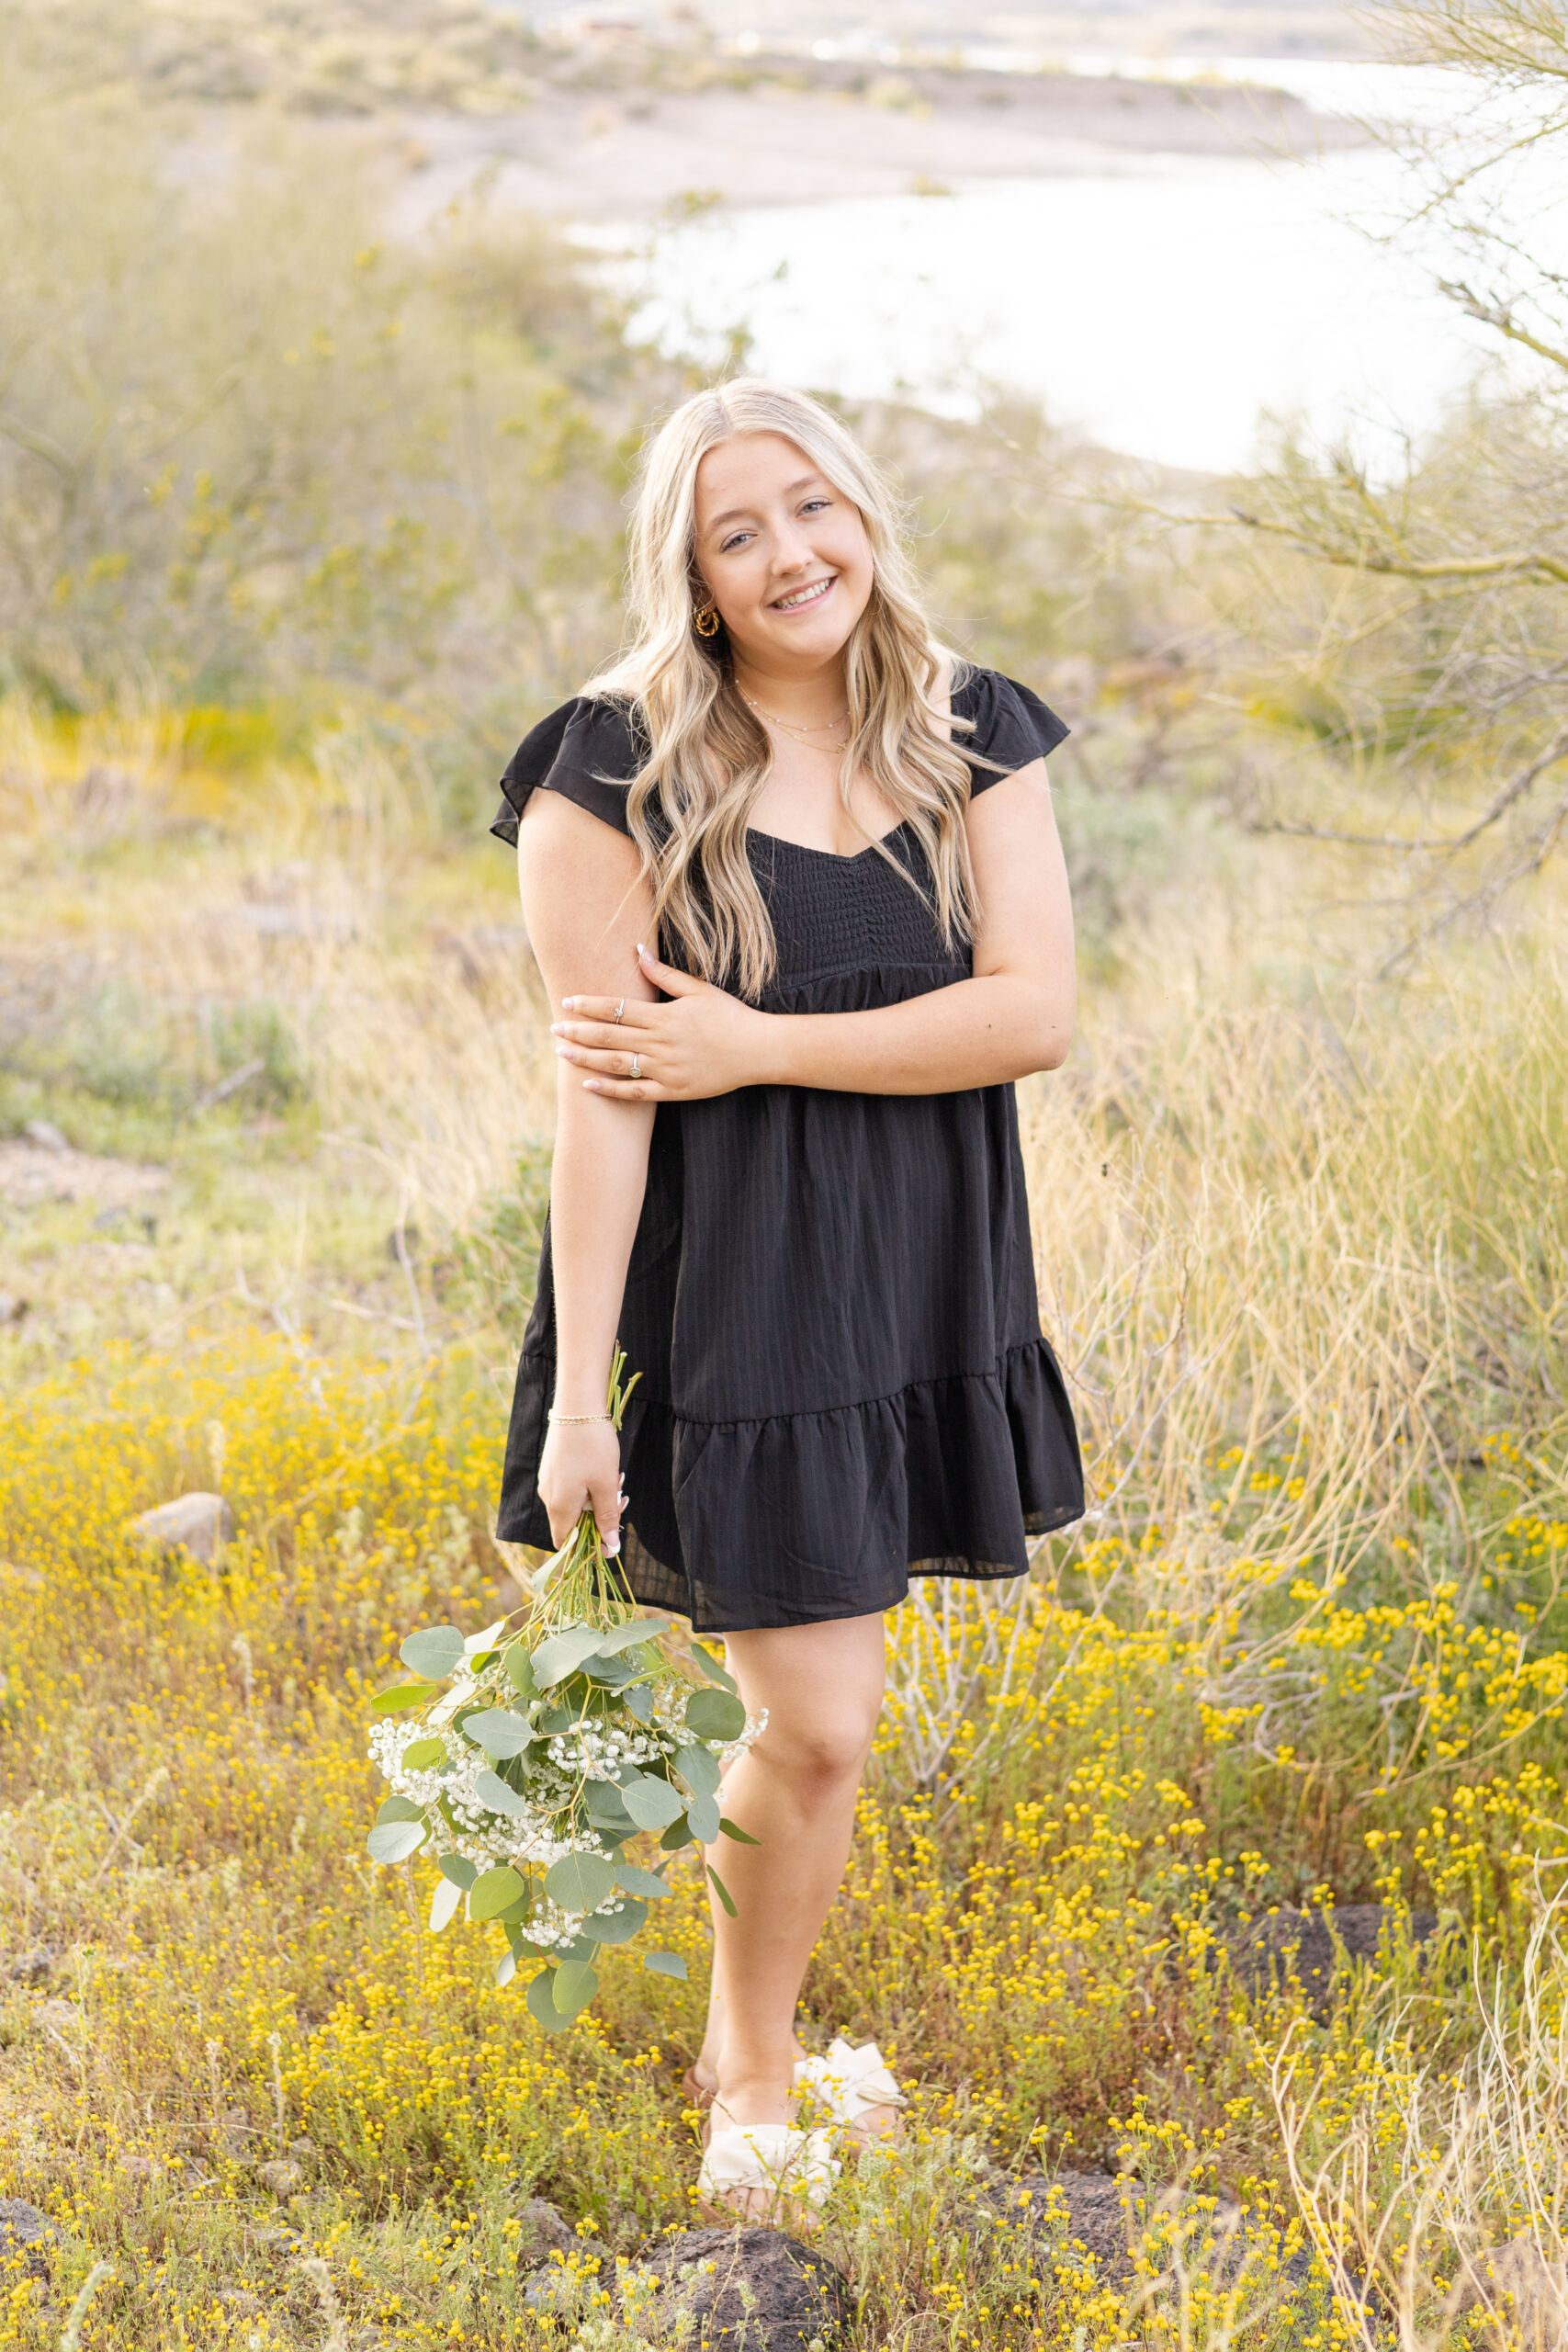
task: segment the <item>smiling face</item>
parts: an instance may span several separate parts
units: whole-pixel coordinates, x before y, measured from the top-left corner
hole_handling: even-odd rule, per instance
[[[860,510],[822,475],[799,446],[781,435],[765,432],[734,435],[706,452],[696,473],[696,566],[725,624],[738,662],[761,675],[807,678],[836,664],[870,597],[874,575],[871,548]]]

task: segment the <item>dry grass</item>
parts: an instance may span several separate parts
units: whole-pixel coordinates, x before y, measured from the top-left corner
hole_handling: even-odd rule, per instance
[[[1325,2028],[1293,1992],[1249,1992],[1230,1965],[1236,1920],[1313,1890],[1439,1907],[1475,1944],[1487,1985],[1529,1941],[1536,1857],[1562,1851],[1564,1248],[1563,975],[1539,942],[1393,998],[1304,992],[1279,943],[1272,968],[1224,958],[1167,916],[1160,994],[1138,978],[1090,1002],[1079,1057],[1023,1104],[1047,1320],[1072,1374],[1094,1471],[1094,1517],[1015,1593],[923,1593],[894,1621],[893,1687],[854,1866],[807,1985],[808,2030],[874,2033],[919,2089],[908,2157],[848,2177],[824,2241],[856,2286],[862,2346],[1337,2344],[1365,2333],[1356,2282],[1419,2201],[1432,2289],[1408,2297],[1410,2346],[1513,2324],[1494,2298],[1461,2311],[1441,2249],[1483,2278],[1485,2248],[1522,2236],[1553,2265],[1555,2190],[1520,2204],[1544,2132],[1565,1970],[1551,1932],[1485,1997],[1418,1962],[1401,1937]],[[2,1869],[13,1954],[41,1953],[0,2009],[8,2189],[44,2204],[59,2233],[49,2291],[14,2267],[0,2343],[52,2345],[99,2262],[80,2341],[103,2346],[524,2345],[547,2334],[521,2307],[518,2215],[532,2188],[624,2255],[688,2211],[694,2156],[677,2080],[697,2030],[705,1929],[694,1883],[672,1905],[693,1987],[613,1970],[597,2016],[547,2047],[491,1976],[483,1937],[426,1944],[414,1926],[426,1889],[364,1864],[363,1690],[421,1615],[475,1618],[510,1588],[487,1532],[547,1128],[544,1021],[503,856],[441,834],[417,769],[346,733],[290,765],[213,762],[154,713],[67,733],[11,708],[1,754],[9,1124],[47,1115],[80,1147],[169,1169],[152,1236],[71,1201],[6,1213],[0,1285],[36,1303],[6,1333],[0,1513],[7,1570]],[[991,2220],[976,2189],[1042,2157],[1128,2166],[1164,2202],[1129,2281]],[[219,1575],[136,1551],[125,1520],[186,1487],[227,1491],[241,1531]],[[1467,2204],[1409,2154],[1448,2133],[1461,2148]],[[1423,2051],[1487,2120],[1464,2135]],[[586,2288],[578,2342],[614,2333]],[[1329,2125],[1377,2156],[1348,2171]],[[1239,2198],[1239,2225],[1191,2199]]]

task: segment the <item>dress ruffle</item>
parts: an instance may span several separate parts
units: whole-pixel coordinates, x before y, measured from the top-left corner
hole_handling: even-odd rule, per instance
[[[1042,1337],[1009,1350],[997,1370],[911,1383],[895,1395],[829,1410],[715,1423],[685,1421],[658,1397],[632,1392],[621,1437],[627,1502],[624,1565],[637,1600],[690,1613],[695,1630],[721,1633],[875,1613],[902,1600],[913,1576],[1010,1578],[1027,1567],[1027,1541],[1081,1516],[1083,1482],[1062,1374],[1049,1343]],[[524,1358],[513,1416],[521,1459],[536,1463],[554,1372],[549,1358]],[[504,1497],[500,1532],[505,1539],[547,1546],[550,1529],[535,1490]],[[789,1531],[787,1544],[758,1544],[762,1529]],[[962,1529],[965,1550],[952,1550],[953,1532]]]

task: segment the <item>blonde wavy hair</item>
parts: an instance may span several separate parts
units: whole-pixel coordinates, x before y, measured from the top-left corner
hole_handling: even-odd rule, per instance
[[[863,768],[921,847],[933,882],[929,901],[945,944],[970,936],[975,901],[964,821],[971,772],[950,735],[971,725],[932,699],[945,669],[958,684],[964,666],[936,639],[921,605],[897,498],[874,462],[828,409],[803,393],[760,379],[744,377],[697,394],[674,411],[645,452],[629,529],[628,649],[615,665],[588,682],[584,694],[629,699],[649,744],[646,761],[628,789],[628,821],[653,889],[660,934],[701,976],[759,997],[777,966],[771,920],[746,853],[749,817],[773,763],[767,734],[737,689],[723,628],[710,640],[696,635],[694,614],[709,600],[694,558],[697,467],[708,450],[738,435],[773,433],[794,442],[834,488],[860,509],[871,548],[874,578],[870,598],[844,650],[851,725],[839,778],[846,809],[852,777]],[[924,898],[922,884],[884,842],[877,852]]]

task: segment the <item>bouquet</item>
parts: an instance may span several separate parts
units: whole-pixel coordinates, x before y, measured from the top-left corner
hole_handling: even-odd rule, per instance
[[[766,1718],[749,1718],[726,1668],[665,1618],[641,1613],[586,1510],[566,1544],[531,1580],[532,1604],[469,1637],[446,1623],[411,1634],[400,1653],[414,1678],[376,1696],[369,1752],[391,1788],[367,1840],[373,1860],[393,1865],[423,1851],[439,1868],[428,1925],[440,1933],[461,1908],[470,1921],[500,1923],[507,1940],[495,1977],[504,1986],[525,1961],[542,1962],[526,1991],[528,2011],[547,2031],[562,2030],[595,1996],[601,1950],[637,1939],[652,1906],[670,1894],[663,1870],[628,1858],[634,1840],[654,1838],[662,1855],[720,1836],[755,1843],[720,1811],[722,1765],[760,1735]],[[618,1430],[628,1389],[618,1351],[610,1379],[609,1414]],[[686,1963],[673,1951],[645,1948],[644,1966],[682,1979]],[[719,1900],[733,1917],[736,1906],[716,1871],[704,1864]]]

